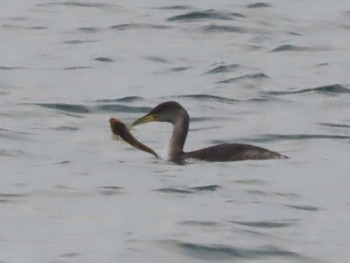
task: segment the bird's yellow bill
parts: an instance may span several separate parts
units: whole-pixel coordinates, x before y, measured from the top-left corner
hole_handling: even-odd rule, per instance
[[[146,115],[138,119],[132,123],[132,126],[134,126],[150,122],[156,121],[157,119],[157,115],[155,114],[149,114],[151,115]]]

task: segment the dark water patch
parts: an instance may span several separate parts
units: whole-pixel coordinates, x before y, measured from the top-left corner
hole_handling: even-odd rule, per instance
[[[75,7],[94,8],[100,8],[109,7],[109,5],[101,3],[96,2],[84,1],[68,1],[64,2],[60,2],[42,3],[35,5],[38,6],[44,7],[49,6],[60,6]]]
[[[199,192],[204,191],[216,191],[222,187],[219,185],[207,185],[207,186],[191,187],[190,188],[191,190]]]
[[[265,134],[267,135],[262,135],[257,138],[245,139],[245,141],[256,142],[274,142],[286,140],[313,140],[318,139],[343,140],[349,140],[350,136],[342,135],[334,135],[314,134],[292,134],[288,135],[272,134]]]
[[[274,91],[268,92],[265,94],[272,95],[290,95],[299,94],[316,93],[328,95],[346,94],[350,94],[350,89],[347,88],[339,84],[331,84],[333,85],[329,85],[313,88],[309,88],[300,90],[292,91]]]
[[[183,5],[173,5],[171,6],[165,6],[156,8],[156,9],[167,10],[188,10],[193,9],[189,6]]]
[[[80,27],[79,26],[78,31],[81,31],[87,33],[95,33],[99,31],[100,29],[96,27]]]
[[[65,258],[71,258],[79,256],[79,253],[75,253],[73,252],[71,253],[66,253],[61,255],[60,257]]]
[[[330,63],[321,63],[314,65],[317,67],[321,67],[330,66]]]
[[[75,70],[80,70],[91,69],[91,67],[89,66],[74,66],[70,67],[66,67],[62,69],[68,71]]]
[[[257,190],[255,189],[253,190],[247,190],[246,192],[253,195],[266,196],[270,196],[271,194],[261,190]]]
[[[0,193],[0,203],[10,203],[14,202],[20,198],[26,197],[28,195],[26,194],[12,194],[4,193]]]
[[[222,103],[227,103],[232,104],[237,102],[237,100],[229,98],[222,97],[213,95],[203,94],[192,94],[190,95],[185,95],[175,96],[178,98],[187,98],[195,100],[204,101],[214,101]]]
[[[244,248],[232,246],[220,245],[206,245],[193,243],[183,242],[175,242],[176,246],[184,250],[184,252],[193,257],[196,258],[208,261],[221,260],[238,259],[242,260],[249,259],[274,258],[278,257],[285,259],[305,259],[307,258],[297,253],[286,250],[278,247],[272,246],[264,246],[253,249]]]
[[[63,160],[65,161],[61,161],[54,164],[61,165],[68,165],[72,163],[72,161],[68,160]]]
[[[54,128],[51,130],[62,131],[76,131],[80,129],[78,127],[70,126],[59,126]]]
[[[283,45],[282,45],[270,51],[273,52],[289,52],[306,51],[312,51],[312,49],[308,47],[299,46],[287,44]]]
[[[120,194],[123,189],[122,187],[116,186],[104,186],[100,187],[97,187],[98,191],[101,195],[108,196],[113,195]]]
[[[267,181],[266,180],[256,179],[243,179],[239,180],[234,180],[233,182],[237,184],[248,185],[266,185],[267,183]]]
[[[275,192],[273,193],[277,196],[287,197],[294,198],[299,198],[300,196],[299,194],[291,193],[287,193]]]
[[[77,104],[73,104],[57,103],[38,103],[37,106],[39,106],[55,110],[72,113],[90,113],[90,111],[87,106]]]
[[[287,32],[287,34],[294,36],[304,36],[300,33],[294,32]]]
[[[344,124],[327,123],[319,123],[319,125],[324,126],[335,128],[346,128],[346,129],[350,128],[350,125]]]
[[[166,63],[166,64],[170,63],[170,61],[164,58],[157,56],[147,56],[149,57],[145,57],[145,59],[155,62],[160,63]]]
[[[165,193],[169,193],[186,194],[193,194],[199,192],[201,192],[210,191],[210,192],[218,190],[218,189],[222,187],[218,185],[206,185],[208,186],[203,186],[184,188],[175,188],[173,187],[161,188],[154,190],[157,191]]]
[[[233,19],[234,15],[232,14],[214,11],[215,10],[208,10],[206,11],[195,11],[187,13],[181,15],[173,16],[167,19],[169,21],[188,21],[207,20],[229,20]]]
[[[257,3],[253,3],[246,6],[249,8],[264,8],[271,7],[271,5],[267,3],[263,2],[255,2]]]
[[[191,194],[194,192],[188,189],[184,189],[180,188],[167,187],[169,188],[161,188],[154,190],[157,191],[165,193],[169,193],[184,194]]]
[[[97,57],[93,60],[101,62],[113,62],[115,61],[111,58],[107,57]]]
[[[14,67],[8,66],[0,66],[0,70],[8,71],[15,70],[21,70],[26,69],[25,67],[21,67],[15,66]]]
[[[22,30],[47,30],[47,27],[41,26],[26,26],[10,25],[2,25],[1,27],[5,29],[9,29]]]
[[[312,206],[304,205],[285,205],[288,207],[299,210],[310,211],[310,212],[319,211],[320,209],[316,207]]]
[[[277,220],[259,221],[232,221],[232,223],[243,226],[258,228],[281,228],[293,226],[298,221],[295,219],[293,220]]]
[[[106,105],[100,105],[96,106],[97,111],[108,112],[108,113],[113,112],[111,113],[118,112],[137,113],[143,113],[148,112],[153,108],[147,107],[142,107],[128,106],[120,104],[108,104]]]
[[[214,118],[206,117],[191,117],[191,123],[200,122],[204,122],[212,120]]]
[[[216,222],[210,221],[199,221],[191,220],[187,220],[180,223],[182,225],[197,226],[212,227],[219,226],[220,224]]]
[[[230,33],[246,33],[246,30],[242,27],[234,26],[230,26],[214,25],[210,25],[208,26],[204,26],[203,29],[206,32],[212,33],[215,32],[221,33],[225,32]]]
[[[222,65],[218,66],[213,69],[212,69],[205,73],[206,74],[210,74],[225,73],[232,72],[241,66],[238,64],[231,64],[229,65]]]
[[[248,74],[233,78],[232,78],[225,80],[217,82],[218,83],[222,83],[226,84],[228,83],[232,83],[243,80],[259,80],[268,78],[268,76],[264,73],[257,73],[253,74]]]
[[[192,68],[193,67],[173,67],[175,68],[171,68],[170,71],[175,72],[181,72],[186,71]]]
[[[149,24],[145,24],[141,23],[139,24],[133,23],[129,23],[131,24],[121,24],[110,26],[111,29],[121,31],[128,30],[145,29],[156,29],[160,30],[163,29],[167,29],[170,27],[165,25]]]
[[[112,99],[104,99],[96,100],[95,102],[109,103],[116,102],[123,102],[127,103],[139,101],[143,100],[143,98],[139,96],[129,96],[120,98]]]
[[[64,44],[71,45],[77,45],[82,44],[93,43],[97,41],[95,40],[66,40],[68,41],[63,41]]]

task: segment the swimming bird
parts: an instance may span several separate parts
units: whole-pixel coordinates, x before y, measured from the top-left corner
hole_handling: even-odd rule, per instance
[[[109,121],[111,129],[114,135],[119,136],[126,142],[138,149],[149,153],[153,155],[157,158],[159,158],[156,152],[152,149],[137,140],[129,131],[126,125],[121,121],[115,118],[111,118]]]
[[[251,160],[282,159],[286,159],[287,157],[276,152],[252,145],[236,143],[226,144],[221,144],[212,146],[198,150],[187,152],[183,150],[188,132],[190,119],[189,115],[185,108],[182,105],[175,101],[168,101],[160,104],[151,110],[149,113],[133,122],[132,126],[134,126],[154,121],[171,123],[173,125],[173,129],[168,149],[168,155],[167,159],[170,161],[180,162],[189,159],[198,159],[203,161],[214,162],[234,161]]]

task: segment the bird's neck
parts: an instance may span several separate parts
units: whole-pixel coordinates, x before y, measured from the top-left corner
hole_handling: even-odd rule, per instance
[[[184,145],[186,140],[189,127],[189,117],[187,113],[186,114],[178,117],[173,124],[173,129],[168,150],[168,156],[170,160],[182,159],[184,153],[183,151]]]

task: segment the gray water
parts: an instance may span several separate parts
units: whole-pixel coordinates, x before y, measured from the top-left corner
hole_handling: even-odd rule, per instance
[[[350,239],[350,162],[350,4],[346,1],[307,0],[265,1],[146,1],[2,0],[0,11],[0,223],[0,262],[285,262],[348,262]],[[113,116],[129,123],[165,100],[176,100],[186,108],[192,118],[186,149],[192,150],[218,143],[240,142],[258,145],[290,156],[288,160],[252,161],[219,163],[195,162],[179,165],[159,160],[124,143],[112,139],[107,120]],[[168,141],[172,126],[162,123],[153,123],[137,127],[132,131],[135,136],[159,152]]]

